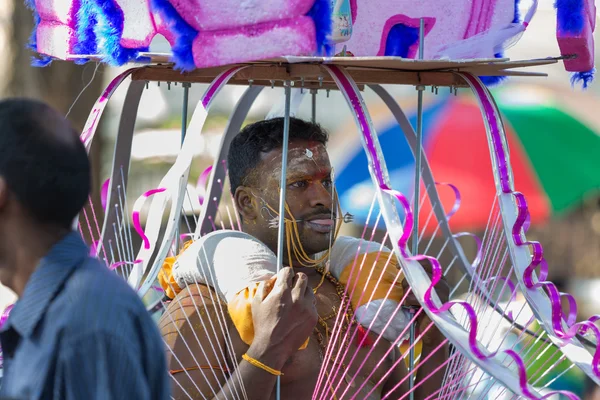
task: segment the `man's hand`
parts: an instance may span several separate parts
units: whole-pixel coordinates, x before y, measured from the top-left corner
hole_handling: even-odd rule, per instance
[[[424,345],[437,345],[446,338],[439,331],[435,325],[432,325],[423,336],[422,340]],[[439,281],[434,287],[435,290],[443,304],[449,300],[450,287],[443,277]],[[417,328],[419,332],[424,332],[432,322],[423,310],[417,319]],[[403,305],[409,307],[421,308],[421,306],[411,289]],[[425,260],[419,261],[419,262],[431,280],[433,276],[433,270],[431,264]],[[402,286],[405,294],[409,291],[410,287],[406,279],[405,278],[402,282]]]
[[[251,349],[257,352],[258,357],[268,352],[271,359],[271,352],[278,355],[276,364],[285,363],[304,343],[311,334],[318,320],[313,291],[307,288],[308,279],[306,275],[302,273],[293,274],[292,268],[286,267],[270,280],[260,285],[252,304],[252,311],[255,334]]]

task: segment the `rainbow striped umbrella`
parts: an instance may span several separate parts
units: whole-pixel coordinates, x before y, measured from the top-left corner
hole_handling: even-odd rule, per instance
[[[568,99],[557,92],[526,87],[516,91],[511,88],[503,88],[495,94],[505,122],[516,189],[524,194],[528,200],[532,223],[543,222],[553,215],[565,212],[593,193],[600,191],[600,136],[591,126],[596,123],[583,123],[578,114],[584,113],[586,108],[600,110],[600,103],[593,98],[571,92]],[[429,96],[436,101],[426,105],[423,118],[423,144],[436,181],[452,183],[459,189],[462,199],[460,211],[449,220],[453,230],[478,230],[486,226],[495,194],[495,187],[485,130],[478,106],[474,99],[467,95],[441,96]],[[373,190],[368,173],[366,156],[358,143],[348,144],[346,139],[344,151],[347,156],[341,162],[344,166],[335,178],[343,209],[353,214],[358,223],[365,222],[373,197]],[[381,108],[372,109],[373,120],[378,132],[394,189],[410,195],[414,185],[414,159],[402,132],[390,112]],[[440,187],[440,197],[446,209],[450,210],[455,198],[452,189]],[[432,206],[426,201],[421,209],[419,219],[422,224],[429,215]],[[408,114],[412,125],[416,126],[415,109]],[[429,223],[427,229],[430,233],[436,227]],[[598,118],[590,112],[589,119]]]

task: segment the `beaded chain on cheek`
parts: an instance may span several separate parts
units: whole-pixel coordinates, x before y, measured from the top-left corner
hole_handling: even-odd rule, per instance
[[[340,310],[344,307],[347,301],[347,309],[344,317],[342,320],[341,332],[347,332],[356,322],[354,319],[354,311],[349,300],[344,286],[323,265],[330,256],[331,245],[337,237],[341,228],[342,220],[338,218],[335,229],[334,234],[330,241],[330,249],[317,259],[312,259],[304,250],[301,242],[296,219],[292,213],[286,201],[285,208],[290,217],[284,219],[286,234],[286,245],[288,253],[289,265],[292,265],[292,250],[300,265],[307,267],[312,267],[322,275],[320,282],[312,291],[316,294],[326,278],[333,284],[340,299]],[[336,316],[338,312],[333,306],[333,312],[323,317],[319,316],[318,323],[325,329],[325,339],[317,326],[313,329],[319,345],[320,358],[323,362],[327,346],[324,340],[329,339],[329,327],[326,321]],[[278,226],[279,220],[279,216],[276,210],[272,207],[262,198],[264,206],[263,207],[272,217],[272,227]],[[333,203],[337,206],[338,215],[341,215],[341,207],[335,189],[332,194]],[[338,347],[338,353],[347,348],[350,343],[344,343],[342,347]],[[339,360],[340,363],[345,370],[346,366]],[[335,362],[332,354],[330,361]]]
[[[292,251],[298,264],[304,267],[309,267],[316,268],[330,257],[331,245],[336,239],[339,233],[343,220],[338,218],[336,223],[334,232],[330,239],[330,249],[324,252],[322,256],[314,260],[307,254],[302,245],[296,219],[290,209],[286,201],[285,208],[290,217],[284,219],[286,244],[288,255],[288,261],[289,265],[293,265]],[[264,209],[272,218],[270,225],[272,227],[277,227],[279,222],[279,217],[277,211],[272,208],[263,198],[264,205],[260,212]],[[333,193],[334,200],[338,210],[338,215],[341,215],[341,208],[337,199],[337,194]],[[312,290],[315,294],[324,282],[325,277],[324,273],[322,278],[318,285]],[[335,285],[340,283],[333,283]]]

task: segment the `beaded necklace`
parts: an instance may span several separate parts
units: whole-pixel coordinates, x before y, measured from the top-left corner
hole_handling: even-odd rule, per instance
[[[348,332],[349,330],[356,322],[354,318],[354,311],[346,293],[345,287],[328,271],[327,271],[322,266],[318,266],[314,269],[334,285],[337,294],[340,299],[340,303],[339,310],[333,307],[333,312],[323,317],[319,316],[318,323],[325,329],[325,339],[318,328],[319,327],[315,327],[315,332],[322,354],[326,351],[327,345],[324,340],[329,339],[329,327],[326,321],[338,315],[338,311],[343,309],[347,304],[347,309],[344,316],[342,317],[339,337],[338,341],[343,337],[343,333]],[[347,342],[338,347],[338,354],[347,349],[350,344]],[[334,362],[334,354],[330,358],[330,362]],[[341,366],[345,367],[343,362]],[[337,361],[341,362],[342,360]]]

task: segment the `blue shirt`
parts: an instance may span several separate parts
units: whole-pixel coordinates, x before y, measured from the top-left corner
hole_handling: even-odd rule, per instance
[[[0,397],[31,400],[40,399],[74,399],[81,400],[104,399],[170,399],[169,379],[164,352],[165,348],[157,327],[138,296],[125,281],[96,260],[88,256],[89,250],[78,234],[73,231],[49,251],[29,279],[23,293],[0,332],[0,338],[4,359],[4,374],[0,389]]]

